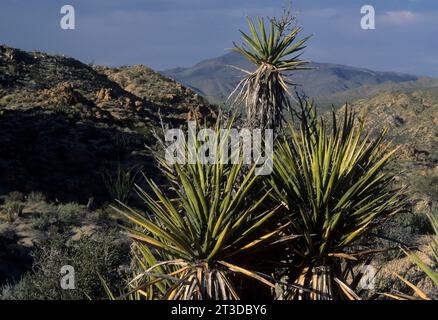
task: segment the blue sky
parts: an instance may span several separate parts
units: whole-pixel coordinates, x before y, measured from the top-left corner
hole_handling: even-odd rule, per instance
[[[37,50],[69,55],[86,62],[110,65],[144,64],[158,70],[180,66],[190,66],[204,59],[222,55],[232,46],[232,41],[239,41],[238,29],[247,30],[245,16],[279,15],[288,0],[70,0],[0,0],[0,43],[28,50]],[[291,2],[306,35],[314,35],[305,54],[306,58],[314,61],[338,63],[380,70],[386,70],[438,77],[438,0],[295,0]],[[72,4],[76,10],[76,30],[64,31],[59,27],[60,9],[64,4]],[[360,8],[368,3],[376,8],[376,30],[363,31],[360,27]]]

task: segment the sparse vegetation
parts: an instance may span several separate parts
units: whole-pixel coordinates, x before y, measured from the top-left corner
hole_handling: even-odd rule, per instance
[[[27,202],[32,203],[36,203],[34,204],[45,202],[46,200],[46,198],[43,193],[39,192],[32,191],[32,192],[28,193],[30,194],[26,197]]]
[[[102,299],[106,298],[106,293],[102,285],[99,275],[109,283],[114,290],[123,284],[125,276],[122,266],[128,267],[129,261],[127,260],[129,248],[127,244],[122,242],[119,233],[114,230],[104,230],[93,235],[93,237],[86,236],[74,242],[66,235],[52,234],[48,240],[40,244],[34,255],[35,260],[31,272],[27,273],[17,284],[10,284],[3,287],[0,292],[0,299],[7,300],[53,300]],[[70,265],[74,267],[76,281],[74,290],[63,290],[60,285],[60,270],[63,265]]]
[[[0,299],[101,299],[106,297],[99,275],[109,283],[111,288],[115,290],[124,283],[125,271],[129,270],[129,243],[109,216],[104,216],[98,212],[88,212],[85,207],[75,203],[57,204],[47,202],[41,194],[32,193],[27,196],[16,192],[9,194],[5,205],[12,203],[10,199],[24,199],[19,203],[21,208],[25,209],[27,214],[18,216],[4,227],[0,224],[0,262],[5,269],[17,272],[6,276],[0,272]],[[60,268],[67,264],[74,266],[76,274],[77,284],[77,290],[61,290],[60,285]],[[5,254],[10,256],[12,260],[6,261],[2,260]],[[23,272],[18,278],[18,272]]]
[[[20,217],[24,208],[23,204],[21,202],[17,201],[9,201],[3,205],[2,209],[3,213],[2,215],[4,220],[8,222],[13,222],[16,218]]]
[[[282,18],[249,20],[250,35],[242,32],[245,44],[234,46],[253,66],[234,91],[233,102],[245,104],[247,121],[244,125],[254,128],[273,128],[276,133],[273,173],[266,177],[255,176],[252,164],[201,163],[198,156],[194,164],[172,164],[158,156],[159,168],[151,168],[155,147],[144,150],[162,120],[177,127],[191,119],[218,119],[215,130],[225,127],[227,135],[236,123],[217,117],[216,108],[189,89],[143,66],[113,68],[85,65],[73,59],[0,46],[0,146],[0,190],[9,195],[0,197],[0,260],[7,268],[0,268],[0,299],[252,299],[361,299],[390,297],[396,299],[427,299],[437,297],[437,253],[436,232],[437,194],[436,95],[426,91],[384,94],[369,100],[356,101],[353,106],[316,117],[316,105],[301,99],[299,108],[294,109],[289,94],[289,79],[307,63],[300,58],[308,38],[298,39],[301,32],[290,12]],[[373,264],[379,269],[377,290],[358,290],[362,264]],[[67,264],[75,267],[77,283],[75,290],[60,290],[60,268]],[[212,144],[217,158],[221,158],[225,135]],[[293,122],[287,122],[283,116],[289,109],[294,113]],[[139,179],[139,168],[145,169],[145,185]],[[127,239],[116,224],[120,224],[132,239]],[[142,202],[133,201],[133,188]],[[406,199],[404,192],[406,185],[410,188]],[[424,217],[429,214],[432,226]]]

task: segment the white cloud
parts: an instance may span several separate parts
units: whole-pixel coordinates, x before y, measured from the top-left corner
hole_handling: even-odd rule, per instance
[[[384,23],[394,25],[403,25],[410,24],[416,21],[417,21],[418,16],[414,13],[410,11],[389,11],[384,14],[382,18],[381,18]]]

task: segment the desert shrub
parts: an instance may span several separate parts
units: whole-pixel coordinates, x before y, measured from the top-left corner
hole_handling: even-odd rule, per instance
[[[38,212],[33,215],[33,220],[34,226],[37,230],[46,231],[48,230],[50,226],[56,224],[58,220],[57,214],[56,212],[56,208],[53,204],[44,203],[41,207],[41,204],[38,209]]]
[[[52,214],[40,214],[34,218],[34,226],[37,230],[46,231],[50,228],[49,227],[56,223],[56,215]]]
[[[36,214],[34,212],[33,222],[35,228],[42,231],[55,230],[59,233],[66,233],[73,227],[80,225],[81,221],[85,216],[85,211],[84,207],[78,204],[74,203],[61,204],[57,206],[46,202],[43,202],[38,205]]]
[[[107,170],[102,173],[102,177],[106,188],[112,200],[117,200],[123,203],[127,203],[130,197],[134,184],[136,180],[138,171],[135,167],[127,169],[124,168],[119,164],[116,171],[112,172]]]
[[[46,198],[44,194],[40,192],[37,192],[33,191],[27,195],[26,200],[29,203],[36,203],[45,202],[46,200]]]
[[[97,224],[110,224],[114,222],[112,218],[116,215],[111,207],[106,204],[104,204],[99,208],[94,211],[89,215],[91,220]],[[119,216],[115,217],[118,218],[118,217]]]
[[[80,221],[81,218],[85,215],[85,211],[83,207],[80,205],[76,203],[68,203],[66,204],[62,204],[57,207],[57,213],[59,222],[60,222],[65,225],[77,225]]]
[[[18,201],[9,201],[11,202],[6,202],[3,206],[3,217],[6,221],[11,222],[12,222],[18,217],[20,217],[24,208],[24,204]]]
[[[24,201],[24,194],[18,191],[13,191],[8,194],[5,200],[5,202],[12,202],[17,201],[15,202],[20,202]]]
[[[0,299],[25,300],[31,299],[44,300],[60,299],[64,300],[77,299],[102,299],[107,297],[99,275],[100,274],[105,281],[115,292],[120,287],[124,276],[123,266],[130,262],[127,260],[129,249],[129,245],[121,239],[120,233],[111,228],[97,233],[92,236],[84,237],[77,241],[71,241],[68,236],[52,234],[51,239],[39,246],[34,255],[34,264],[31,272],[25,274],[17,284],[10,284],[2,288]],[[61,288],[60,283],[62,276],[60,270],[63,265],[72,265],[75,270],[75,290],[65,290]]]

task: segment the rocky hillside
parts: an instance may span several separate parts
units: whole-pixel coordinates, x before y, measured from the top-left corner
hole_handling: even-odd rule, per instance
[[[152,170],[150,155],[145,152],[145,144],[152,144],[151,131],[159,127],[161,120],[172,125],[178,125],[194,112],[213,114],[214,108],[192,91],[177,83],[143,66],[126,67],[114,69],[86,65],[74,59],[62,56],[54,56],[38,52],[26,52],[0,45],[0,163],[0,195],[17,190],[27,192],[39,190],[53,200],[86,202],[91,197],[104,200],[106,192],[102,180],[102,172],[139,164]]]
[[[110,80],[115,82],[125,90],[141,98],[153,103],[155,108],[160,114],[163,117],[171,122],[178,122],[178,120],[186,120],[188,111],[196,112],[205,115],[215,116],[215,112],[211,105],[208,104],[205,99],[200,96],[192,90],[156,72],[151,69],[141,65],[116,68],[108,68],[98,66],[94,68],[99,72],[106,75]]]
[[[424,77],[416,80],[399,82],[388,81],[378,84],[366,84],[355,88],[333,93],[320,98],[319,101],[323,106],[331,107],[331,105],[339,106],[345,104],[346,101],[354,101],[366,98],[372,98],[381,93],[396,93],[401,92],[410,93],[421,90],[429,91],[432,90],[438,91],[438,79]]]
[[[410,228],[422,228],[426,223],[421,217],[426,213],[432,213],[438,216],[438,91],[430,89],[410,92],[382,93],[370,99],[360,100],[350,105],[364,121],[365,127],[374,132],[378,132],[384,128],[388,128],[387,138],[400,148],[396,155],[394,167],[400,174],[400,184],[409,187],[408,195],[415,215],[410,218]],[[405,237],[411,232],[407,231]]]

